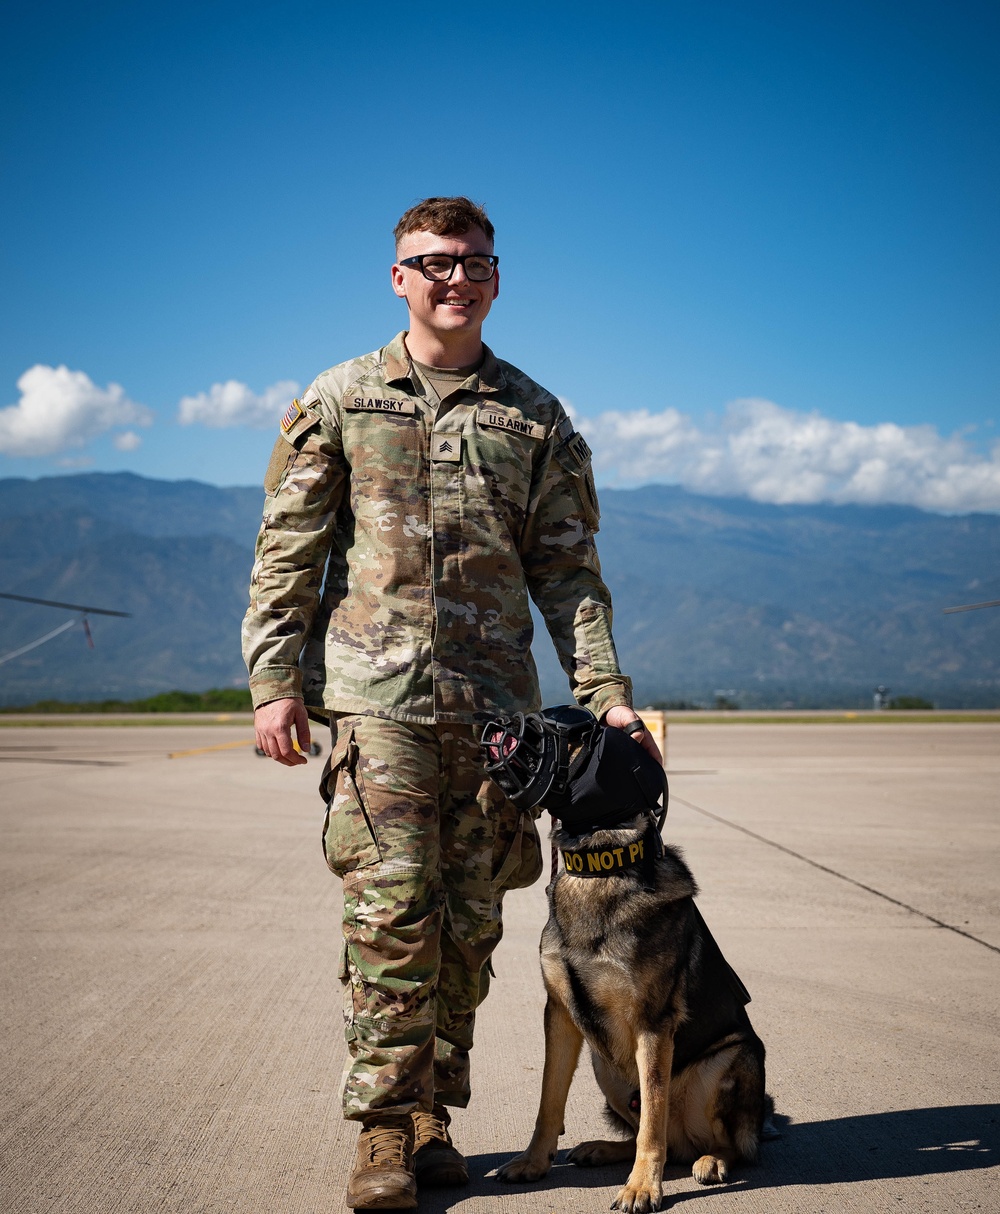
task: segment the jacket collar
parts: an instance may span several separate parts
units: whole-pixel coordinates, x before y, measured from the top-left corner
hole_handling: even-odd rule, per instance
[[[417,378],[413,370],[411,359],[405,344],[406,331],[402,331],[384,348],[383,355],[386,382],[390,384],[402,382],[408,382],[412,388],[416,383]],[[499,393],[507,387],[507,381],[498,361],[489,347],[484,344],[484,361],[476,374],[477,384],[472,390],[480,394],[487,395]]]

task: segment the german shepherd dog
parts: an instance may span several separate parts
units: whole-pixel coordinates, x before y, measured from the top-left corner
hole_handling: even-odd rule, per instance
[[[745,1011],[749,996],[726,962],[693,902],[698,887],[677,848],[663,845],[652,819],[643,815],[625,823],[572,838],[561,829],[554,835],[567,867],[548,887],[549,917],[541,939],[541,962],[547,998],[544,1016],[545,1056],[540,1105],[532,1138],[525,1152],[500,1167],[498,1180],[527,1183],[545,1176],[555,1158],[568,1092],[584,1040],[590,1047],[595,1077],[606,1099],[608,1118],[626,1140],[582,1142],[570,1151],[568,1160],[582,1167],[634,1161],[631,1173],[611,1208],[634,1214],[661,1209],[664,1162],[691,1162],[694,1179],[705,1184],[726,1181],[734,1163],[753,1161],[773,1104],[765,1092],[765,1050]],[[606,875],[591,877],[581,873],[601,864]],[[622,866],[639,855],[645,864]]]

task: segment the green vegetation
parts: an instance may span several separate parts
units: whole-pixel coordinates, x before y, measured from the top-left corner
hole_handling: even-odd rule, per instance
[[[899,696],[891,700],[888,707],[893,710],[934,710],[934,704],[921,697],[915,696]]]
[[[176,690],[133,701],[111,700],[84,702],[67,702],[56,700],[45,700],[29,705],[0,707],[0,713],[35,714],[174,713],[208,712],[225,713],[253,711],[249,689],[213,689],[199,693]]]

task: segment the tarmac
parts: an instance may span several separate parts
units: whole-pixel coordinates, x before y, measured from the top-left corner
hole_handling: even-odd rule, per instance
[[[321,856],[320,758],[292,771],[255,756],[245,723],[235,720],[208,730],[194,726],[0,728],[0,920],[3,1047],[0,1062],[0,1209],[5,1214],[321,1214],[342,1210],[357,1128],[340,1117],[340,1084],[345,1057],[338,982],[339,886]],[[727,1186],[701,1187],[681,1168],[667,1165],[664,1204],[704,1213],[1000,1211],[1000,724],[740,724],[670,724],[668,759],[672,797],[664,837],[682,847],[701,885],[700,906],[723,950],[752,993],[750,1016],[768,1048],[768,1087],[775,1098],[781,1135]],[[608,1209],[628,1168],[579,1169],[558,1159],[547,1179],[529,1186],[503,1186],[490,1173],[530,1138],[541,1080],[543,996],[536,946],[546,913],[543,881],[509,896],[491,996],[480,1012],[471,1104],[452,1124],[473,1176],[468,1189],[421,1192],[420,1209],[431,1214],[547,1214]],[[604,1134],[596,1086],[585,1062],[571,1087],[564,1145]]]

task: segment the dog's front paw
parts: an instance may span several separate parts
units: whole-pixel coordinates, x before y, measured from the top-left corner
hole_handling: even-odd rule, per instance
[[[692,1175],[700,1184],[725,1183],[728,1179],[728,1168],[725,1160],[707,1153],[696,1160],[692,1168]]]
[[[545,1176],[549,1170],[552,1162],[552,1155],[540,1159],[534,1156],[529,1150],[515,1157],[499,1168],[496,1175],[498,1180],[510,1183],[526,1183],[538,1180]]]
[[[662,1163],[658,1170],[647,1167],[635,1167],[626,1184],[612,1204],[611,1209],[622,1211],[626,1214],[646,1214],[650,1211],[657,1211],[661,1209],[662,1197]]]
[[[582,1167],[604,1166],[628,1161],[634,1158],[635,1150],[635,1139],[630,1140],[593,1140],[580,1143],[567,1154],[567,1161]]]

